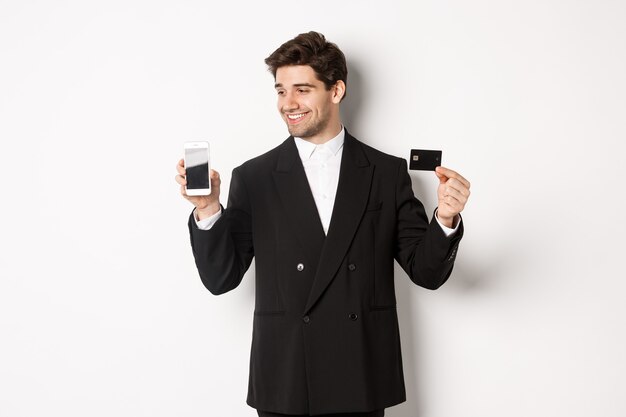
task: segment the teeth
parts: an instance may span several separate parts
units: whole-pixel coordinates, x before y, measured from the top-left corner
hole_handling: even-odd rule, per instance
[[[295,115],[287,115],[288,118],[292,120],[298,119],[304,116],[304,114],[297,114]]]

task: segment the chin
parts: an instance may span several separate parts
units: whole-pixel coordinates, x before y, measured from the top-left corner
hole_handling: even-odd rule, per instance
[[[290,134],[291,135],[295,137],[305,138],[311,136],[311,132],[305,129],[299,129],[292,126],[288,126],[288,130]]]
[[[323,130],[321,126],[317,125],[313,126],[294,126],[288,125],[288,130],[291,135],[295,137],[299,137],[304,139],[312,137],[319,134]]]

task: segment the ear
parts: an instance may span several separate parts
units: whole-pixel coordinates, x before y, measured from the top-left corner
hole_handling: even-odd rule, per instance
[[[342,99],[344,96],[346,91],[346,87],[345,83],[341,80],[338,80],[333,87],[332,102],[335,104],[339,104]]]

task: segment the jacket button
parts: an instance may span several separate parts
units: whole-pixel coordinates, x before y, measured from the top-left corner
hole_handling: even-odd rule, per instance
[[[355,313],[350,313],[348,316],[350,320],[355,321],[358,319],[358,315]]]
[[[304,270],[304,264],[302,263],[298,263],[296,269],[297,267],[297,270],[301,272],[302,271]]]
[[[303,322],[308,324],[310,321],[310,317],[307,315],[303,317]]]
[[[356,269],[356,265],[352,263],[348,265],[348,269],[351,271],[355,271]]]

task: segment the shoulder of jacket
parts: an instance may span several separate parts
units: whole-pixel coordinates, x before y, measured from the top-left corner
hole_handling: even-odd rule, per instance
[[[393,166],[397,166],[405,160],[403,158],[392,155],[379,150],[353,137],[362,148],[364,152],[367,157],[372,163],[379,164],[388,164]]]

